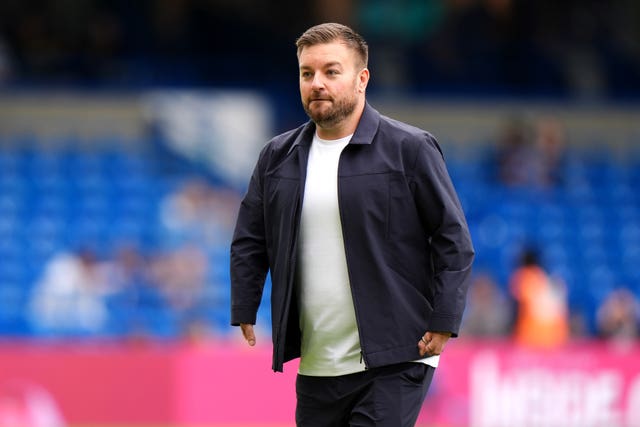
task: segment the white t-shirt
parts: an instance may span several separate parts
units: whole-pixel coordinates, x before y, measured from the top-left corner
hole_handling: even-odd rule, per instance
[[[324,140],[315,135],[310,149],[301,218],[299,245],[299,288],[300,326],[302,334],[300,374],[312,376],[337,376],[363,371],[365,367],[362,357],[356,320],[347,267],[338,201],[337,175],[339,159],[342,151],[351,139],[352,135],[336,140]],[[436,368],[439,356],[419,360]]]
[[[299,374],[317,376],[337,376],[361,371],[366,368],[361,359],[359,338],[347,268],[338,202],[337,181],[338,162],[342,151],[353,135],[336,140],[322,140],[316,134],[310,149],[301,218],[299,247],[300,263],[299,297],[300,309],[300,326],[302,333],[301,360],[299,367]]]

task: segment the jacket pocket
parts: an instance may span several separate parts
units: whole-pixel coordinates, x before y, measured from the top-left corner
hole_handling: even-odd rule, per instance
[[[387,239],[395,240],[416,238],[416,234],[421,228],[417,213],[416,205],[409,186],[403,174],[388,174],[388,182],[387,233]]]

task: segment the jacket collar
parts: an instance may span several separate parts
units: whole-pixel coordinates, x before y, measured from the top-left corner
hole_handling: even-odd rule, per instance
[[[372,107],[366,102],[363,112],[355,132],[349,143],[350,144],[371,144],[372,141],[377,131],[380,120],[380,113]],[[315,130],[315,123],[312,121],[308,121],[303,127],[302,131],[298,135],[294,141],[289,152],[299,145],[310,145],[312,141]]]
[[[380,120],[380,113],[367,103],[365,103],[365,107],[355,132],[349,144],[371,144],[375,135],[377,132]]]

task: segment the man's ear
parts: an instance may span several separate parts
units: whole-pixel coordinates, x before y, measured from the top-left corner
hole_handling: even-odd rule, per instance
[[[365,92],[370,76],[369,70],[366,68],[364,68],[359,72],[358,77],[358,92],[363,93]]]

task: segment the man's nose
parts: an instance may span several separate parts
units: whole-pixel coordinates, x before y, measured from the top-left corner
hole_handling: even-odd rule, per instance
[[[312,89],[316,90],[324,87],[324,82],[322,78],[319,74],[320,73],[316,73],[313,78],[312,83]]]

